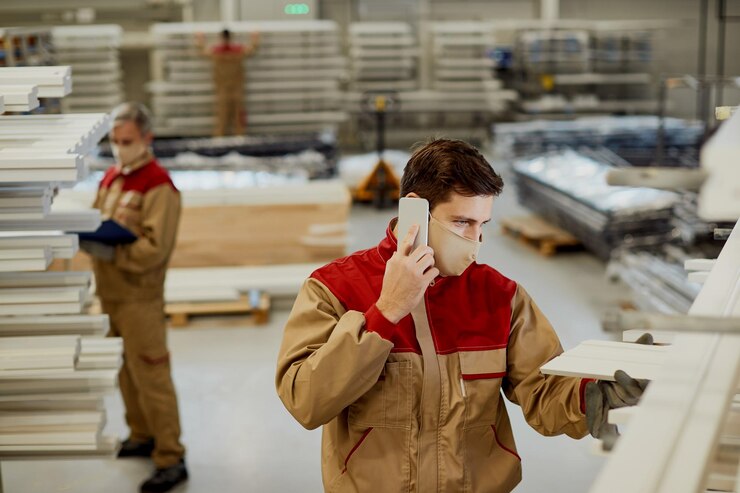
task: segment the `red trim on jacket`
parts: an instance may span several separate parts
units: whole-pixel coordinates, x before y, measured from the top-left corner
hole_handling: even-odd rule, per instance
[[[511,302],[516,290],[516,284],[487,265],[472,264],[461,276],[438,278],[433,286],[428,287],[425,297],[429,321],[438,354],[449,354],[459,351],[474,351],[507,348],[511,319]],[[392,329],[374,306],[379,297],[386,263],[398,246],[390,225],[384,239],[374,248],[360,251],[335,261],[315,271],[311,276],[319,281],[334,294],[346,310],[354,310],[366,314],[366,330],[376,332],[394,344],[394,352],[421,352],[416,336],[412,316],[406,316]]]
[[[499,440],[495,426],[495,425],[492,424],[491,426],[494,436],[496,443],[504,450],[508,452],[513,455],[521,462],[521,457],[514,451],[503,445]]]
[[[368,331],[377,333],[385,339],[391,341],[398,327],[398,325],[386,319],[385,317],[375,304],[365,313],[366,325]]]
[[[506,372],[498,372],[494,373],[490,373],[470,374],[462,374],[462,379],[467,381],[470,380],[487,379],[498,378],[502,378],[506,376]]]
[[[590,382],[596,382],[597,380],[589,378],[585,378],[580,381],[579,389],[580,409],[581,413],[585,415],[586,411],[585,406],[585,391],[586,385]]]
[[[223,44],[216,45],[212,48],[211,53],[215,54],[219,54],[232,53],[240,54],[244,52],[244,47],[240,44],[233,44],[231,43],[227,44],[221,43]]]
[[[152,159],[150,162],[133,171],[129,174],[123,174],[118,166],[111,166],[106,172],[100,183],[100,189],[109,188],[116,179],[123,177],[122,191],[135,191],[144,194],[150,190],[164,184],[171,186],[173,190],[178,191],[171,179],[167,170],[160,165],[156,159]]]
[[[344,467],[341,474],[346,473],[347,469],[347,465],[351,457],[364,441],[369,434],[373,429],[373,427],[370,427],[364,432],[356,444],[355,444],[346,457],[344,463]]]

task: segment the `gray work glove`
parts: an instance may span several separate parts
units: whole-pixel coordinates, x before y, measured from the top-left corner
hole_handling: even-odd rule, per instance
[[[615,381],[603,381],[589,382],[585,389],[585,404],[587,423],[590,434],[595,438],[603,440],[604,450],[611,450],[616,442],[619,435],[616,425],[608,423],[608,414],[609,410],[637,404],[648,384],[648,380],[631,378],[627,373],[621,370],[617,370],[614,375]],[[638,339],[635,343],[652,345],[653,339],[651,334],[647,333]]]
[[[83,240],[79,242],[79,248],[95,258],[107,262],[113,262],[115,255],[115,247],[110,245],[94,241]]]

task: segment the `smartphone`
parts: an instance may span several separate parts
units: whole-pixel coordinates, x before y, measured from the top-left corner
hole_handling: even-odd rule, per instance
[[[428,245],[429,207],[428,200],[420,198],[401,198],[399,201],[399,211],[397,231],[399,249],[401,244],[413,224],[419,225],[419,231],[417,235],[413,246],[412,251],[422,245]]]

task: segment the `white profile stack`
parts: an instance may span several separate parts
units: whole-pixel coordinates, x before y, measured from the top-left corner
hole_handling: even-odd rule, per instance
[[[83,158],[109,130],[109,116],[105,114],[0,116],[0,460],[43,458],[99,457],[112,455],[117,446],[117,439],[101,434],[105,423],[103,396],[115,390],[117,373],[122,360],[122,343],[120,338],[104,338],[110,325],[106,316],[84,314],[91,283],[91,272],[52,272],[46,270],[53,258],[70,259],[78,249],[78,236],[64,231],[93,231],[100,225],[100,216],[97,211],[67,212],[54,210],[53,198],[58,187],[70,186],[87,175]],[[70,67],[31,67],[27,68],[0,68],[0,95],[9,80],[16,84],[29,84],[48,94],[65,95],[70,89]]]
[[[77,25],[53,27],[52,34],[56,62],[62,64],[71,66],[74,74],[73,79],[75,92],[60,103],[64,112],[107,112],[123,100],[122,76],[119,51],[122,37],[122,28],[117,25]]]
[[[433,49],[432,62],[432,77],[431,84],[441,101],[452,111],[486,111],[494,114],[506,111],[509,102],[517,99],[516,92],[509,90],[504,90],[501,81],[495,77],[495,63],[490,54],[495,45],[492,25],[487,22],[437,22],[431,26],[431,36]]]
[[[254,56],[245,60],[245,78],[246,133],[253,134],[296,133],[336,129],[337,125],[348,118],[343,110],[339,82],[346,77],[346,58],[341,55],[337,25],[331,21],[265,21],[261,22],[237,22],[227,24],[232,33],[232,42],[246,44],[250,43],[250,33],[259,32],[261,36],[260,46]],[[150,88],[155,119],[155,132],[159,135],[206,136],[212,134],[215,121],[215,101],[211,59],[201,55],[195,46],[194,37],[196,32],[204,32],[208,47],[218,44],[218,35],[224,27],[224,23],[167,23],[153,25],[151,31],[156,47],[153,53],[155,65],[162,67],[161,73],[155,73]]]
[[[401,22],[360,22],[349,25],[352,91],[410,91],[418,88],[417,66],[419,51],[416,37],[409,24]]]

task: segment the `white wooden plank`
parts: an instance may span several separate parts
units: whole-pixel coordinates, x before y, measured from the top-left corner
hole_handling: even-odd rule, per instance
[[[100,210],[94,209],[81,211],[67,212],[52,211],[43,220],[22,221],[0,221],[0,230],[25,231],[37,231],[44,230],[63,231],[88,232],[95,231],[99,226],[101,222]]]
[[[76,154],[56,153],[41,151],[34,149],[11,149],[5,148],[0,150],[0,168],[5,169],[27,169],[68,168],[75,169],[83,164],[82,157]]]
[[[614,373],[618,370],[623,370],[633,378],[652,379],[658,374],[671,347],[652,346],[606,341],[587,341],[555,358],[541,367],[542,374],[547,374],[614,381]]]
[[[688,271],[710,271],[715,264],[717,259],[689,259],[684,262],[684,269]]]
[[[70,287],[55,287],[33,288],[0,288],[0,305],[31,304],[58,303],[81,303],[87,299],[87,289],[74,286]]]
[[[730,400],[736,388],[737,376],[740,369],[740,336],[730,336],[724,335],[706,373],[704,384],[695,397],[690,415],[675,445],[671,461],[664,474],[659,493],[674,493],[680,491],[696,491],[702,486],[706,478],[707,467],[712,457],[713,448],[718,439]]]
[[[0,411],[5,412],[27,413],[28,412],[52,412],[56,413],[71,412],[93,412],[104,411],[105,408],[99,396],[93,396],[76,394],[69,396],[52,395],[48,400],[29,399],[27,395],[19,398],[22,400],[12,401],[6,400],[0,402]]]
[[[109,329],[109,320],[107,315],[62,315],[56,316],[48,315],[46,316],[28,316],[0,317],[0,336],[4,337],[30,335],[37,337],[44,335],[68,334],[81,335],[105,335]]]
[[[44,349],[53,348],[61,348],[65,349],[70,347],[77,348],[80,344],[80,337],[76,336],[47,336],[43,337],[11,337],[3,339],[2,347],[0,347],[0,352],[3,352],[33,348],[40,348]]]
[[[697,272],[690,272],[687,277],[689,282],[697,283],[700,284],[704,284],[708,278],[710,272],[702,271]]]
[[[43,259],[51,256],[51,251],[49,247],[42,248],[12,249],[4,249],[0,248],[0,260],[32,259]]]
[[[47,256],[33,259],[1,260],[0,261],[0,273],[13,272],[20,272],[43,271],[47,269],[51,263],[51,254]]]
[[[639,412],[639,406],[628,406],[626,407],[618,408],[609,410],[608,415],[608,422],[612,424],[618,425],[622,425],[627,424],[634,415]]]
[[[31,459],[36,460],[50,460],[61,459],[66,460],[96,458],[112,458],[119,446],[119,442],[117,438],[113,436],[101,436],[97,444],[92,446],[86,445],[55,445],[33,446],[19,447],[21,446],[6,447],[6,450],[0,450],[0,457],[3,461],[16,460],[26,461]]]
[[[76,303],[70,302],[68,303],[46,303],[15,305],[0,305],[0,316],[38,315],[43,315],[78,314],[82,312],[82,303]]]
[[[99,426],[105,423],[105,413],[98,411],[35,411],[11,412],[0,409],[0,430],[7,430],[19,427],[28,427],[76,425],[90,425]]]
[[[69,287],[73,286],[86,288],[90,286],[92,278],[92,273],[84,271],[53,271],[51,272],[29,273],[11,273],[13,274],[0,273],[0,288],[19,288],[42,287]]]

